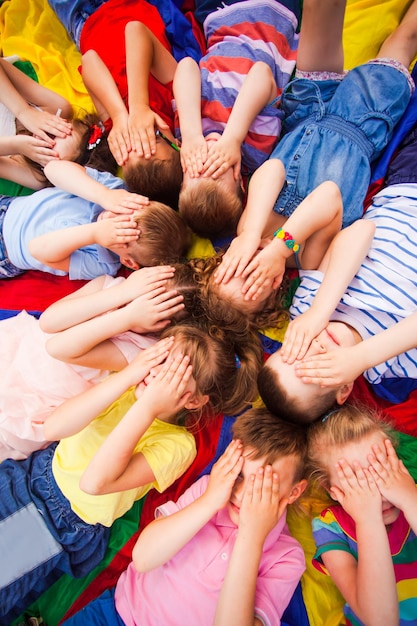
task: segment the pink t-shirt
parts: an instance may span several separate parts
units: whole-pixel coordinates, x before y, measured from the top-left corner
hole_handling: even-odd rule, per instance
[[[219,512],[167,563],[144,574],[137,573],[132,562],[119,579],[115,594],[116,609],[126,626],[147,626],[197,624],[201,626],[212,626],[217,602],[237,535],[237,527],[230,519],[226,508]],[[255,613],[265,626],[278,626],[283,612],[288,604],[305,569],[304,553],[298,542],[289,534],[284,515],[266,539],[258,577],[255,602]],[[185,507],[199,497],[206,489],[209,477],[204,475],[186,491],[175,504],[172,500],[157,508],[156,515],[169,515]]]

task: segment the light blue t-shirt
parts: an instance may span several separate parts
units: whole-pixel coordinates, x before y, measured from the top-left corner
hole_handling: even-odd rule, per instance
[[[3,235],[8,257],[16,267],[26,270],[38,270],[58,275],[66,275],[67,272],[46,266],[30,255],[28,247],[31,239],[52,231],[93,222],[104,209],[99,205],[64,191],[56,187],[42,189],[29,196],[15,198],[11,203],[4,217],[3,230]],[[92,244],[75,251],[71,254],[69,271],[69,279],[90,279],[103,274],[115,275],[120,267],[120,261],[119,256],[107,249],[97,244]],[[111,189],[120,188],[126,188],[123,180],[107,172],[99,172],[91,168],[86,168],[87,175]]]

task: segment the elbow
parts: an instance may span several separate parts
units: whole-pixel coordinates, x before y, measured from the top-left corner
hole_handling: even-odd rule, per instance
[[[92,476],[90,474],[87,470],[81,477],[79,484],[80,490],[90,495],[102,495],[108,492],[104,489],[104,485],[103,481],[98,480]]]
[[[60,360],[61,355],[57,349],[56,344],[55,337],[52,337],[46,341],[45,348],[50,357]],[[45,329],[41,326],[42,330],[44,330]],[[49,331],[45,331],[43,332],[47,332]]]
[[[145,573],[149,571],[153,568],[152,564],[148,562],[147,555],[147,551],[141,535],[137,541],[134,547],[132,554],[132,560],[135,568],[138,573]]]
[[[38,245],[37,238],[33,239],[28,242],[28,250],[31,256],[36,259],[41,260],[39,258],[40,246]]]

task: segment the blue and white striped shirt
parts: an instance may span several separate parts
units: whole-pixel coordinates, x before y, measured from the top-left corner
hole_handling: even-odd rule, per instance
[[[373,203],[367,210],[363,218],[374,222],[376,226],[375,236],[367,255],[331,317],[332,321],[346,322],[358,331],[364,340],[390,327],[417,310],[417,183],[393,185],[384,189],[374,197]],[[413,349],[366,371],[363,376],[372,384],[379,384],[383,378],[417,378],[417,349]],[[323,279],[323,273],[319,271],[300,271],[301,283],[296,292],[290,310],[291,317],[295,317],[308,309]]]

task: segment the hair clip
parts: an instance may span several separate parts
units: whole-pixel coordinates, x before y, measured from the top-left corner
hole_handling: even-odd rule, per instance
[[[90,135],[87,144],[87,150],[91,150],[95,148],[100,142],[104,134],[105,130],[104,124],[100,120],[98,123],[90,126]]]
[[[237,354],[235,354],[235,364],[237,369],[240,369],[241,367],[241,362]]]
[[[321,422],[323,423],[327,421],[329,417],[339,411],[339,408],[336,408],[331,410],[322,417]]]

